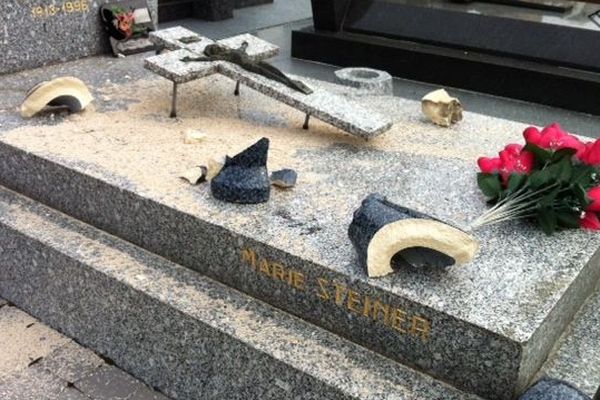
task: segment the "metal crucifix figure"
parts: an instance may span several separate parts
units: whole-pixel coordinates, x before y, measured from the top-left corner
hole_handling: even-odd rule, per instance
[[[278,69],[271,65],[263,61],[254,61],[246,52],[249,43],[245,42],[237,49],[231,49],[219,44],[209,44],[204,50],[204,55],[196,57],[185,57],[180,60],[184,62],[198,62],[221,61],[227,61],[237,65],[247,71],[252,72],[281,83],[295,90],[305,94],[310,94],[314,92],[303,83],[299,81],[291,79]],[[239,88],[236,88],[237,95]]]

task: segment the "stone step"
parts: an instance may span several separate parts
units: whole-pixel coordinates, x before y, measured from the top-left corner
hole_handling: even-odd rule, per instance
[[[365,196],[377,189],[394,202],[464,226],[486,209],[474,179],[477,165],[471,160],[418,154],[348,143],[331,145],[329,139],[294,131],[293,135],[304,135],[294,150],[279,143],[278,154],[302,167],[300,184],[288,193],[273,192],[270,203],[254,206],[227,205],[212,199],[208,185],[194,187],[181,182],[176,174],[184,169],[183,156],[200,163],[205,154],[235,154],[230,145],[213,135],[208,146],[186,147],[160,118],[150,122],[164,126],[164,135],[147,136],[141,127],[124,135],[119,129],[101,128],[89,138],[68,125],[43,136],[36,130],[7,132],[0,137],[0,183],[174,262],[194,270],[404,364],[410,365],[467,391],[492,399],[510,399],[527,388],[563,331],[593,289],[600,275],[599,235],[577,230],[549,236],[528,225],[515,223],[485,228],[475,233],[482,246],[476,259],[469,265],[444,271],[401,268],[394,274],[380,279],[369,279],[359,263],[346,233],[353,213]],[[473,115],[461,130],[452,131],[452,143],[441,144],[449,148],[461,143],[480,154],[489,153],[490,137],[481,138],[480,126],[493,126],[494,131],[521,132],[523,127],[511,122]],[[442,134],[427,124],[410,124],[411,146],[432,146]],[[406,101],[383,97],[365,98],[365,104],[390,114],[406,112]],[[230,89],[217,80],[210,82],[215,114],[231,96]],[[250,135],[240,136],[237,126],[231,133],[219,132],[250,144],[257,140]],[[247,101],[262,104],[256,94],[248,93]],[[275,144],[284,132],[277,130],[270,138]],[[356,171],[364,171],[365,176],[357,180]],[[493,137],[505,143],[512,139]],[[329,91],[336,88],[321,82]],[[142,128],[147,120],[136,121]]]
[[[586,302],[556,345],[554,352],[542,368],[539,374],[540,379],[544,377],[563,380],[569,382],[591,397],[596,399],[600,397],[600,286]],[[593,397],[597,392],[599,397]]]
[[[392,361],[190,270],[175,264],[6,189],[0,187],[0,295],[55,328],[86,346],[113,360],[120,367],[174,399],[403,399],[477,400],[476,396],[465,394],[447,385]]]
[[[0,341],[2,348],[0,355],[0,399],[5,400],[52,400],[56,399],[67,400],[114,400],[118,399],[139,400],[169,400],[168,398],[153,390],[84,347],[62,335],[24,312],[0,299]]]

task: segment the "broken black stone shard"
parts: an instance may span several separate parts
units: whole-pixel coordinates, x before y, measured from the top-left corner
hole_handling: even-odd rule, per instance
[[[590,397],[580,391],[570,384],[564,381],[554,379],[544,378],[538,382],[524,393],[518,400],[590,400]]]
[[[297,174],[295,170],[289,169],[281,169],[283,170],[274,171],[271,175],[270,180],[273,185],[282,188],[291,188],[295,186],[297,181]]]
[[[269,143],[268,138],[263,138],[256,143],[232,158],[226,157],[225,163],[219,174],[212,179],[211,184],[211,191],[214,197],[225,202],[244,204],[253,204],[262,203],[268,201],[270,196],[270,183],[267,168],[267,162]]]
[[[430,216],[389,202],[386,198],[378,194],[372,194],[363,200],[361,207],[355,211],[353,219],[348,232],[350,239],[357,251],[360,262],[366,269],[369,277],[377,277],[384,276],[393,272],[392,259],[399,257],[410,264],[419,267],[431,266],[444,268],[456,264],[463,264],[470,261],[474,256],[478,248],[478,242],[464,232]]]

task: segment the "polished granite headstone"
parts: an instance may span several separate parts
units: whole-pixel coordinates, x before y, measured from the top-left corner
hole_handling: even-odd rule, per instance
[[[393,117],[396,123],[390,132],[368,143],[319,122],[308,132],[293,124],[298,112],[250,90],[232,105],[232,82],[217,76],[189,88],[197,96],[184,105],[187,117],[178,122],[161,115],[167,83],[157,79],[119,87],[119,93],[134,94],[141,110],[133,120],[131,111],[109,115],[86,113],[56,126],[0,132],[0,183],[157,254],[210,277],[406,365],[410,365],[458,387],[491,399],[509,400],[526,388],[579,308],[594,289],[600,276],[599,235],[578,230],[547,236],[528,224],[512,223],[482,229],[474,233],[482,248],[473,263],[447,270],[403,267],[383,279],[368,279],[346,234],[353,212],[368,193],[379,191],[396,203],[464,227],[487,208],[476,184],[476,156],[491,153],[505,143],[518,140],[524,124],[467,113],[461,124],[445,130],[420,119],[420,104],[388,96],[360,97],[366,107]],[[210,156],[233,154],[263,137],[268,135],[272,145],[272,170],[286,166],[297,170],[302,178],[291,191],[275,191],[267,204],[243,206],[219,202],[211,197],[209,185],[191,186],[176,177],[187,161],[196,163]],[[185,145],[177,133],[188,118],[207,132],[207,139],[199,146]],[[309,80],[310,84],[352,97],[348,88]],[[210,101],[201,102],[208,90],[211,94]],[[94,128],[79,127],[85,120]]]
[[[64,61],[92,55],[111,52],[108,37],[102,26],[98,7],[111,1],[75,0],[44,1],[38,0],[1,0],[0,5],[0,32],[4,32],[0,40],[2,55],[0,66],[0,74],[19,70],[35,68],[50,63]],[[147,0],[151,15],[156,22],[157,0]]]

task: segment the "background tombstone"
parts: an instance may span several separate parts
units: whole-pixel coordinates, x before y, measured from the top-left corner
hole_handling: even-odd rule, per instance
[[[0,50],[2,54],[2,61],[0,65],[0,74],[36,67],[55,62],[60,62],[97,54],[110,52],[109,40],[100,20],[99,6],[110,1],[86,0],[1,0],[0,5],[0,14],[2,18],[0,25]],[[156,24],[157,0],[147,0],[148,6],[153,19]]]

